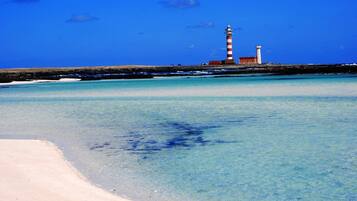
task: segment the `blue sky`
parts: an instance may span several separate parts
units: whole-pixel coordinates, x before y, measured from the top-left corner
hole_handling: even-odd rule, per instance
[[[111,0],[0,0],[0,67],[37,67],[60,66],[109,65],[142,64],[154,65],[177,64],[198,64],[212,60],[225,58],[225,42],[224,29],[227,24],[231,24],[234,28],[234,55],[236,59],[241,56],[255,56],[255,45],[259,44],[263,45],[263,62],[286,63],[334,63],[357,62],[357,0],[274,0],[267,1],[251,0],[143,0],[139,1]]]

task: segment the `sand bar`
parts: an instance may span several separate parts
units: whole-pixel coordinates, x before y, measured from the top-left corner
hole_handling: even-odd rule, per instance
[[[73,82],[80,81],[80,79],[70,78],[61,78],[63,79],[55,80],[40,80],[24,81],[14,81],[7,83],[0,83],[0,86],[18,85],[31,84],[41,83],[58,82]]]
[[[102,201],[128,201],[127,199],[121,198],[91,184],[72,166],[65,160],[61,151],[53,144],[45,141],[33,140],[0,140],[0,200],[13,201]]]

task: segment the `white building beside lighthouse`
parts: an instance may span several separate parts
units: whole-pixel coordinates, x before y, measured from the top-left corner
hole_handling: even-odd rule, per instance
[[[261,45],[257,45],[256,48],[256,52],[257,64],[262,64],[262,59],[261,50],[262,46]]]

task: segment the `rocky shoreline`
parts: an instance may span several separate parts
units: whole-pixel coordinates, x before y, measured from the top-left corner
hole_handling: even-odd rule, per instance
[[[305,74],[327,74],[346,73],[357,74],[357,66],[345,64],[307,65],[301,64],[295,65],[267,64],[265,65],[240,65],[218,66],[109,66],[87,67],[75,67],[53,68],[34,68],[12,69],[4,69],[0,70],[0,83],[8,83],[14,81],[48,80],[59,80],[65,78],[80,79],[83,81],[90,80],[113,79],[146,79],[156,77],[183,76],[221,75],[232,74],[267,74],[282,75]]]

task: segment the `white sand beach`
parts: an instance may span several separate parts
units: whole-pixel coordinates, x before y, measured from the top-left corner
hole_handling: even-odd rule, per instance
[[[33,84],[40,83],[47,83],[54,82],[52,83],[59,82],[76,82],[81,80],[82,79],[70,78],[62,78],[58,80],[39,80],[23,81],[14,81],[7,83],[0,83],[0,86],[4,86],[19,85]]]
[[[121,198],[91,184],[73,167],[65,160],[61,151],[53,144],[45,141],[33,140],[0,140],[0,200],[7,201],[128,201],[127,199]]]

